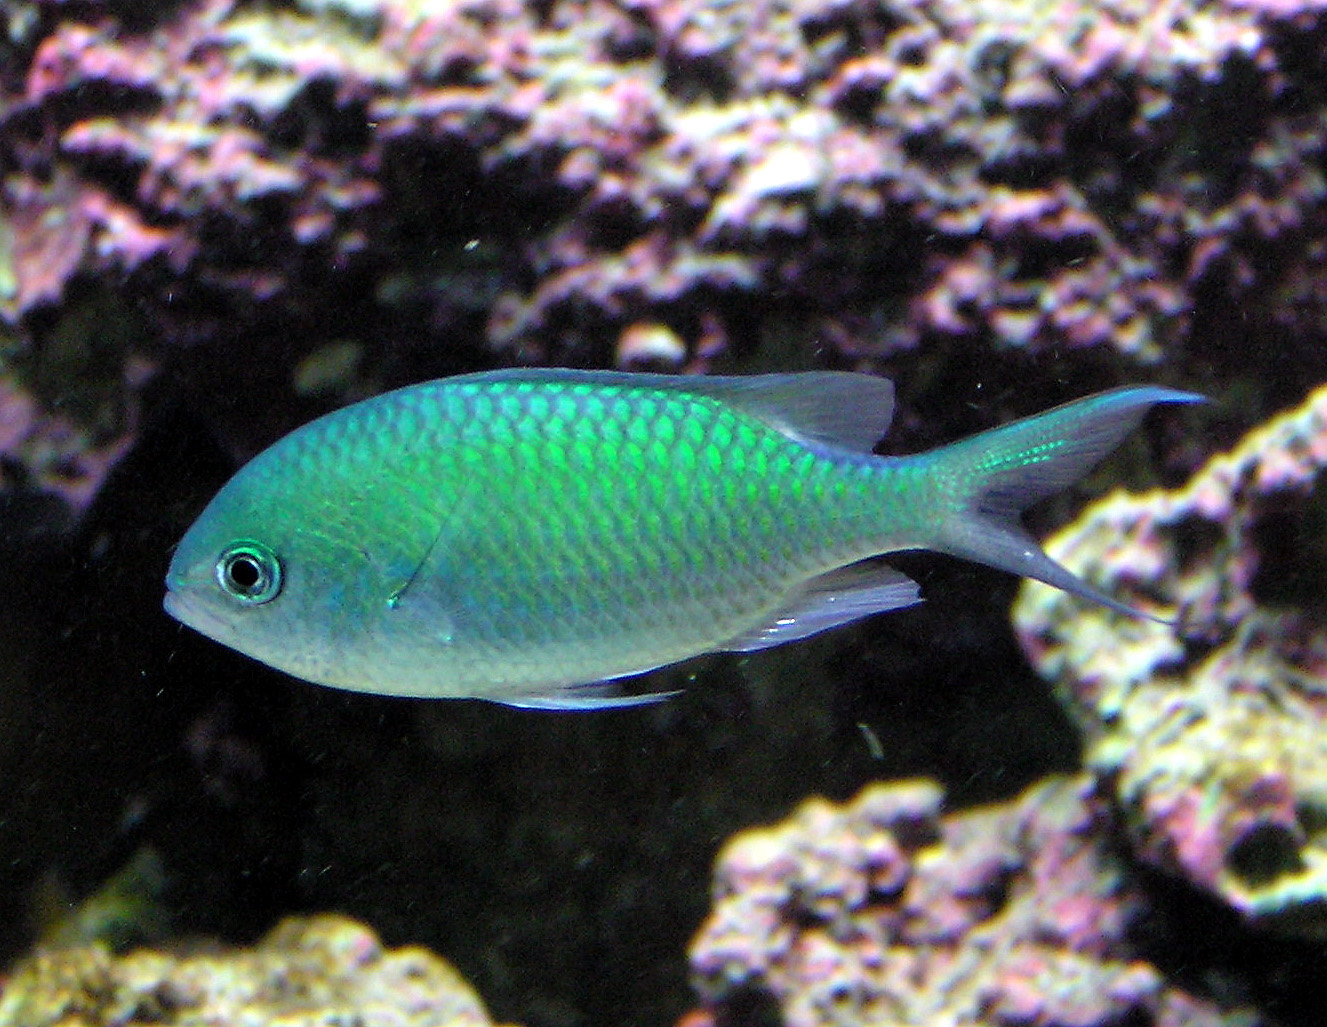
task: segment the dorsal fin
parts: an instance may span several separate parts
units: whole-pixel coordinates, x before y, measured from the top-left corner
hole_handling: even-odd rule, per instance
[[[474,374],[446,380],[582,383],[606,387],[660,389],[713,397],[742,410],[788,436],[801,440],[868,453],[887,431],[893,413],[894,391],[892,382],[884,378],[850,372],[818,371],[747,376],[702,376],[563,369],[531,369],[517,368]]]

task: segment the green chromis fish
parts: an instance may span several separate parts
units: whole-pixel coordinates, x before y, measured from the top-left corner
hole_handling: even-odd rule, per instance
[[[893,387],[886,379],[851,373],[815,372],[746,377],[691,377],[564,370],[509,370],[450,378],[403,388],[333,412],[291,433],[254,458],[221,489],[181,540],[168,571],[165,610],[205,635],[299,678],[349,690],[402,696],[479,698],[521,707],[574,709],[633,704],[667,695],[621,696],[612,682],[705,652],[761,650],[920,600],[915,582],[870,558],[904,549],[937,550],[1024,575],[1130,613],[1049,558],[1017,522],[1023,508],[1071,483],[1119,442],[1154,404],[1190,403],[1203,397],[1159,387],[1129,387],[1105,392],[920,455],[884,458],[871,452],[892,417]]]

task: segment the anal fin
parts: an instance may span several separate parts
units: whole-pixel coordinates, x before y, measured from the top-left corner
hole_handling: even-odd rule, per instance
[[[720,649],[743,652],[754,651],[801,639],[877,613],[909,606],[921,601],[918,585],[902,573],[876,562],[865,562],[842,567],[804,582],[770,621],[723,644]]]

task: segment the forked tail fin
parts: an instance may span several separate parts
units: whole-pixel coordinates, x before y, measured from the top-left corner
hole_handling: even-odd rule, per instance
[[[934,451],[942,492],[951,504],[938,526],[938,537],[927,547],[1029,577],[1133,616],[1150,616],[1105,595],[1050,558],[1018,521],[1021,511],[1073,483],[1120,443],[1153,405],[1203,402],[1205,396],[1161,387],[1137,386],[1103,392],[1003,426]]]

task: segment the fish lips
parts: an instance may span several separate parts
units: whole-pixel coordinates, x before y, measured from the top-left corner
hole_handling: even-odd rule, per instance
[[[163,608],[171,617],[211,638],[223,640],[235,634],[236,626],[233,618],[226,617],[223,613],[212,608],[187,592],[170,587],[170,583],[168,578],[168,588],[163,600]]]

